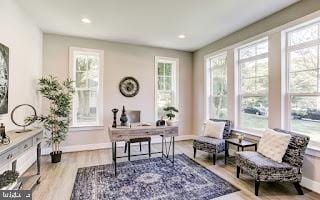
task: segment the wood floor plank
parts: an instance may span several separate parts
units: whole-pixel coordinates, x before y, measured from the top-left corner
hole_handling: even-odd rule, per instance
[[[78,168],[112,163],[111,154],[111,149],[101,149],[103,150],[86,151],[71,153],[66,153],[62,155],[62,162],[54,164],[51,163],[49,156],[43,156],[41,161],[42,167],[41,174],[42,172],[41,183],[33,190],[33,199],[38,200],[66,200],[70,198]],[[252,200],[256,199],[269,200],[303,200],[307,199],[313,200],[320,199],[320,195],[304,188],[305,196],[298,196],[292,184],[281,184],[261,183],[260,196],[256,197],[253,192],[254,188],[254,182],[251,177],[241,173],[240,179],[236,178],[235,173],[235,168],[230,165],[224,165],[223,155],[219,156],[215,166],[212,165],[212,156],[204,152],[198,151],[197,154],[196,161],[240,189],[241,191],[217,198],[219,200],[225,199],[240,200]],[[176,153],[184,153],[193,159],[193,150],[191,141],[180,141],[176,143]],[[151,146],[153,151],[157,151],[161,150],[161,144],[155,144]],[[26,175],[34,173],[36,166],[35,164],[27,170]],[[139,153],[139,150],[138,146],[133,146],[131,151],[134,153]],[[117,152],[124,155],[123,148],[118,148]],[[147,151],[147,145],[143,145],[143,150]],[[133,157],[132,160],[137,159],[141,159],[141,157]],[[123,158],[119,161],[127,161],[127,159]]]

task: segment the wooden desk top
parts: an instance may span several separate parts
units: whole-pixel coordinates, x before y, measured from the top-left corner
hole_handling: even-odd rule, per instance
[[[178,126],[157,126],[153,125],[149,126],[136,126],[136,125],[131,127],[124,127],[118,126],[117,128],[109,127],[108,131],[110,138],[111,141],[126,141],[130,139],[142,137],[148,137],[157,135],[172,136],[177,136],[178,134]]]

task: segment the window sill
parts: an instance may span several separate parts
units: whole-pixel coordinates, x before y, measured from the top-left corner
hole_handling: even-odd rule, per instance
[[[103,130],[106,128],[102,125],[83,125],[79,126],[71,126],[69,130],[70,130],[70,132],[86,131],[97,130]]]
[[[246,134],[246,137],[247,135],[249,139],[259,140],[261,137],[263,131],[259,131],[255,130],[254,131],[246,130],[232,129],[233,132],[237,132]],[[320,145],[315,145],[314,142],[309,142],[309,144],[306,150],[306,154],[311,156],[320,157]]]

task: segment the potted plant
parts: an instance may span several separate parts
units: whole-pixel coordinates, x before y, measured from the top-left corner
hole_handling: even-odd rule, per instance
[[[36,118],[42,125],[46,131],[47,135],[47,140],[48,144],[52,147],[51,157],[52,163],[57,163],[61,161],[61,157],[62,151],[60,150],[60,146],[61,142],[65,140],[69,128],[70,120],[70,115],[72,107],[72,100],[74,92],[73,80],[68,79],[61,82],[57,80],[57,78],[51,75],[42,78],[39,80],[39,84],[40,88],[39,91],[43,97],[49,101],[49,113],[46,115],[41,115]],[[30,119],[34,119],[33,115]]]
[[[19,173],[15,171],[11,170],[6,170],[8,171],[3,172],[3,174],[0,174],[0,190],[12,190],[17,184],[17,179],[19,175]]]
[[[167,106],[169,107],[165,107],[163,110],[165,111],[166,115],[169,118],[166,121],[166,122],[168,126],[172,126],[176,124],[177,124],[177,120],[176,122],[174,119],[176,115],[177,114],[174,114],[179,112],[176,108],[172,106]]]

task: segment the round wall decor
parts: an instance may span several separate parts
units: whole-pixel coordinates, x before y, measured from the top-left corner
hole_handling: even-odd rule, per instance
[[[119,89],[122,95],[126,97],[133,97],[137,95],[139,91],[139,84],[137,80],[135,78],[131,77],[126,77],[122,79],[119,84]]]

